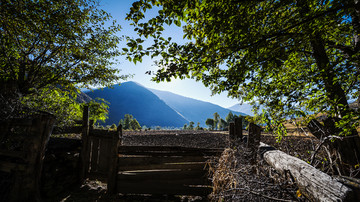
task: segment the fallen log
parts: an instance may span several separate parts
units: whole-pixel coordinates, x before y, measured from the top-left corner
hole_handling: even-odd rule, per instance
[[[290,173],[295,180],[299,188],[300,192],[308,198],[313,201],[355,201],[354,197],[354,193],[352,189],[339,182],[334,178],[324,173],[307,163],[295,157],[289,155],[281,151],[275,149],[270,146],[260,142],[259,150],[264,160],[271,166],[276,170],[282,174]]]

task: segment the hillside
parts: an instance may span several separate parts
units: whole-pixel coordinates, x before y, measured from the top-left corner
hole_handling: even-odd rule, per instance
[[[187,119],[196,123],[200,122],[201,126],[206,127],[205,122],[207,118],[212,118],[214,113],[217,112],[224,120],[230,111],[235,114],[240,115],[246,115],[248,114],[227,109],[215,104],[186,97],[169,92],[152,89],[149,89],[172,108],[181,114]]]
[[[252,111],[252,106],[248,104],[244,103],[242,105],[238,104],[236,104],[228,108],[230,110],[236,111],[237,112],[241,112],[247,114],[251,116],[255,115],[254,114]]]
[[[118,124],[125,114],[131,114],[138,120],[141,125],[151,126],[172,127],[182,127],[188,121],[178,113],[170,107],[163,101],[150,91],[141,85],[134,82],[125,82],[120,85],[116,85],[111,88],[97,89],[90,92],[85,93],[92,98],[100,97],[110,102],[109,109],[109,117],[104,125]]]

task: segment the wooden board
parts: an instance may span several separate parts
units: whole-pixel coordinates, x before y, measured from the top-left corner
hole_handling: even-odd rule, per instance
[[[142,156],[132,157],[134,156],[130,156],[128,157],[120,157],[118,163],[119,167],[123,166],[127,166],[146,165],[157,164],[174,163],[178,163],[183,162],[181,163],[188,162],[204,162],[208,159],[202,156],[194,156],[174,157],[156,157]]]
[[[224,149],[212,149],[194,148],[176,147],[154,146],[121,146],[119,149],[119,154],[128,155],[138,155],[159,156],[217,156],[221,154],[223,150]]]
[[[206,185],[211,184],[205,175],[207,175],[205,171],[194,170],[186,171],[177,170],[171,169],[173,170],[154,170],[148,171],[126,172],[120,173],[118,176],[117,188],[119,193],[128,194],[158,194],[181,195],[206,195],[211,193],[211,187]]]
[[[81,126],[75,126],[71,127],[54,127],[53,132],[52,130],[52,134],[68,134],[73,133],[80,134],[82,132],[82,128],[84,127]]]
[[[111,147],[112,139],[101,139],[99,146],[99,154],[98,167],[98,171],[101,172],[108,172],[109,167],[110,153],[109,154]]]
[[[189,170],[201,170],[205,169],[206,165],[204,162],[181,162],[177,163],[172,163],[152,164],[148,164],[128,165],[119,165],[118,168],[119,171],[128,171],[143,170],[147,170],[166,169],[170,169]]]
[[[90,137],[91,145],[91,155],[90,166],[91,172],[95,172],[98,170],[98,166],[99,150],[99,143],[100,139],[98,138],[96,138]]]
[[[165,181],[178,180],[189,179],[193,178],[206,179],[207,177],[207,172],[203,170],[187,170],[167,169],[164,169],[160,170],[143,170],[139,171],[123,172],[119,172],[117,179],[120,181],[124,180],[125,181],[137,181],[156,180],[167,180]]]
[[[23,170],[27,169],[27,164],[17,163],[10,162],[4,161],[0,161],[0,171],[9,173],[15,170],[17,171],[21,170],[19,171],[25,171]]]
[[[170,183],[160,184],[162,183],[152,184],[142,183],[140,184],[136,182],[132,183],[128,183],[124,184],[125,183],[118,182],[118,184],[117,189],[118,193],[127,194],[156,194],[177,195],[202,196],[206,196],[212,192],[212,188],[208,186],[202,187],[192,187],[179,185],[169,184]]]

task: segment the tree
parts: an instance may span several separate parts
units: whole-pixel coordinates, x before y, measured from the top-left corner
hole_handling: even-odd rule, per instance
[[[183,130],[187,130],[188,128],[187,124],[184,124],[183,129]]]
[[[111,130],[117,130],[117,128],[116,124],[112,124],[110,127]]]
[[[98,8],[98,0],[62,0],[56,1],[46,0],[42,1],[26,0],[5,0],[0,2],[0,42],[0,86],[2,90],[0,97],[2,102],[6,102],[10,99],[20,100],[22,96],[33,96],[45,88],[70,92],[73,97],[79,92],[79,88],[94,86],[109,86],[126,77],[119,74],[119,70],[113,67],[117,63],[113,58],[121,54],[117,46],[120,40],[116,33],[120,30],[120,26],[114,20],[112,25],[105,27],[104,23],[111,20],[111,15]],[[18,94],[23,95],[18,98]]]
[[[94,121],[94,124],[101,122],[103,122],[103,124],[108,117],[108,110],[109,106],[107,105],[110,103],[101,98],[96,98],[87,103],[83,103],[82,105],[86,104],[89,105],[89,118]],[[63,106],[61,106],[64,108],[67,108]],[[81,111],[82,113],[82,110]]]
[[[214,130],[215,126],[215,123],[213,119],[209,118],[208,118],[205,123],[210,129],[210,130]]]
[[[132,130],[140,130],[141,128],[140,124],[139,123],[136,119],[132,119],[130,123],[130,126]]]
[[[126,130],[137,130],[141,129],[141,127],[139,123],[133,116],[134,115],[129,114],[125,114],[124,117],[124,119],[121,119],[119,122],[119,124],[121,124],[123,129]]]
[[[26,96],[21,99],[21,105],[27,107],[31,109],[35,109],[52,113],[57,117],[57,126],[61,127],[62,126],[68,126],[73,124],[73,120],[82,120],[82,112],[83,104],[79,103],[69,95],[71,93],[66,92],[56,89],[43,88],[42,90],[32,96]],[[100,109],[96,109],[95,105],[95,101],[92,101],[90,105],[90,119],[96,119],[100,113]],[[6,114],[2,111],[1,117],[5,119],[12,114]],[[27,116],[32,112],[28,111]],[[104,114],[104,118],[106,118],[106,114]],[[10,106],[4,106],[5,108]],[[99,112],[99,113],[95,113],[95,111]]]
[[[218,125],[220,121],[220,116],[216,111],[213,115],[214,119],[213,118],[214,122],[214,127],[217,131],[218,128]]]
[[[221,130],[226,130],[227,129],[229,124],[228,125],[228,121],[227,123],[224,119],[220,119],[218,125],[218,129]]]
[[[195,130],[199,131],[197,130],[203,130],[202,126],[201,128],[200,126],[200,122],[197,122],[197,127],[196,125]]]
[[[134,3],[126,18],[132,21],[141,39],[129,41],[128,46],[133,48],[128,55],[128,59],[139,60],[145,55],[161,56],[157,63],[159,69],[152,79],[159,81],[190,77],[202,82],[215,93],[227,91],[230,96],[245,101],[256,101],[264,107],[263,112],[255,111],[260,121],[267,123],[268,128],[281,135],[287,134],[283,124],[287,117],[300,117],[311,118],[311,114],[323,113],[329,117],[326,124],[327,134],[336,136],[357,135],[354,129],[359,125],[359,112],[349,108],[348,100],[359,98],[360,78],[360,2],[352,0],[319,1],[315,0],[293,1],[286,0],[272,1],[263,0],[257,1],[175,1],[143,0]],[[345,162],[353,165],[359,162],[360,148],[356,146],[358,138],[344,141],[337,141],[333,144]],[[186,43],[178,44],[161,36],[165,26],[173,24],[180,26],[183,21],[184,37],[190,40]],[[155,6],[159,7],[158,15],[145,22],[141,21],[144,17],[144,12]],[[141,48],[145,37],[154,37],[154,43],[149,47]]]
[[[194,122],[190,121],[189,124],[188,128],[186,129],[193,130],[194,128]]]
[[[61,90],[62,89],[43,88],[35,94],[31,96],[25,96],[20,99],[22,105],[30,109],[34,109],[49,112],[53,114],[57,117],[57,126],[68,126],[74,123],[74,120],[81,120],[82,118],[84,105],[89,105],[89,111],[90,119],[94,121],[94,124],[98,122],[104,122],[108,117],[108,103],[104,99],[98,98],[92,100],[87,103],[80,103],[72,96],[70,92]],[[5,117],[3,113],[0,117]],[[29,113],[32,111],[26,111]]]
[[[228,124],[229,124],[229,123],[234,121],[235,117],[231,111],[230,111],[226,117],[225,119]]]

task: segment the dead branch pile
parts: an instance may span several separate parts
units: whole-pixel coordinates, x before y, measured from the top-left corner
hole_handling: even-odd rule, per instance
[[[263,161],[258,158],[256,164],[252,165],[250,161],[251,156],[247,149],[239,145],[237,148],[233,149],[227,148],[223,153],[219,160],[218,164],[209,170],[212,171],[213,191],[210,198],[214,201],[303,201],[307,200],[296,190],[298,190],[294,180],[288,177],[283,177],[280,175]]]

